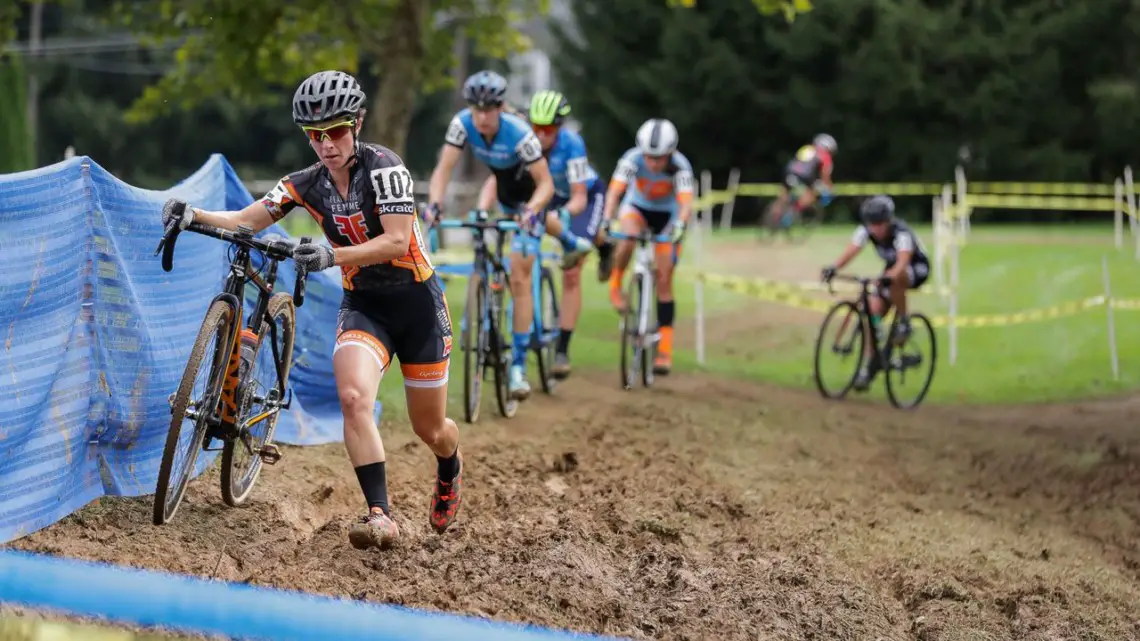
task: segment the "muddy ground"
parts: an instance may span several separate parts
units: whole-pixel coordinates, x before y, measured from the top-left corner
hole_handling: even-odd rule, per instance
[[[393,507],[404,537],[395,550],[359,552],[347,546],[347,528],[362,506],[355,479],[341,445],[286,449],[283,462],[265,472],[249,508],[226,509],[219,496],[215,473],[196,481],[174,523],[159,528],[149,524],[150,499],[105,499],[40,532],[12,544],[15,548],[635,638],[843,640],[1115,640],[1140,639],[1140,401],[1125,399],[1061,406],[970,408],[927,406],[910,413],[888,409],[877,387],[870,399],[825,402],[812,393],[685,372],[661,379],[653,390],[621,391],[616,372],[578,372],[551,397],[536,395],[512,421],[496,420],[490,402],[479,425],[462,425],[466,499],[457,527],[440,537],[429,530],[426,515],[435,461],[402,420],[384,421]],[[781,315],[757,315],[758,322],[777,322]]]

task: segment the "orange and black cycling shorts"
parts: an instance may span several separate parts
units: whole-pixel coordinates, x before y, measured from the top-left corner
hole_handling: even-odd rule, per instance
[[[383,371],[387,370],[393,356],[399,359],[406,387],[439,387],[448,383],[448,370],[452,339],[451,319],[439,277],[434,274],[424,282],[395,285],[372,291],[345,291],[339,314],[335,352],[349,346],[363,347],[372,354]]]

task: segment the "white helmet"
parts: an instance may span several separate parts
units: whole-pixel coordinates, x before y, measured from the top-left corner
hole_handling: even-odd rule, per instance
[[[834,138],[831,135],[824,133],[816,135],[813,141],[814,145],[825,149],[830,153],[834,154],[837,150],[837,144]]]
[[[676,127],[668,119],[651,119],[642,124],[636,135],[637,147],[645,154],[652,156],[663,156],[671,154],[677,149],[679,138]]]

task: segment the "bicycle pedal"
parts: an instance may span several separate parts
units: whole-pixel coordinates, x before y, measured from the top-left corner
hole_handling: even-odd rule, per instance
[[[265,444],[259,451],[259,456],[265,464],[272,465],[276,464],[283,457],[275,444]]]

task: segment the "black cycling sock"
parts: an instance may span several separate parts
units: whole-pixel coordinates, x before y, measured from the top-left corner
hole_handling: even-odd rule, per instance
[[[390,515],[388,501],[385,466],[384,461],[360,466],[354,468],[361,488],[370,509],[379,507],[386,515]]]
[[[573,330],[569,329],[560,329],[560,333],[558,339],[556,351],[560,354],[567,354]]]
[[[437,456],[437,475],[439,479],[450,482],[459,472],[458,445],[455,451],[451,456],[446,458]]]
[[[608,240],[604,240],[601,244],[597,245],[597,250],[601,259],[605,260],[609,258],[612,253],[614,248],[614,244]]]
[[[665,301],[657,300],[657,317],[659,327],[669,327],[673,325],[675,313],[675,301]]]

